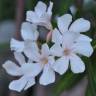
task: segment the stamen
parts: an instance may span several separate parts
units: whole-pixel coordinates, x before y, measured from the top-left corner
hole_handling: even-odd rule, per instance
[[[41,59],[42,64],[47,64],[48,63],[48,59],[44,57],[44,58]]]
[[[70,50],[69,49],[65,49],[64,51],[64,55],[69,55],[70,54]]]

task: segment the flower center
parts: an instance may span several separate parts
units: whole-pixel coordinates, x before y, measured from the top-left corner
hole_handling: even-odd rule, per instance
[[[43,64],[47,64],[48,62],[48,58],[44,57],[42,58],[41,59],[41,63]]]
[[[66,48],[64,51],[64,55],[69,55],[70,54],[70,50]]]

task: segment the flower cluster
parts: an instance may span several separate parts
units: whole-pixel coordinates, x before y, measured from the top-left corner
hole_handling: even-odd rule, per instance
[[[18,63],[19,64],[16,64],[13,62],[9,60],[7,61],[3,64],[3,68],[7,71],[7,73],[13,76],[17,76],[21,77],[17,80],[13,80],[9,85],[9,88],[12,90],[18,91],[19,92],[23,90],[25,90],[29,88],[35,84],[35,77],[39,75],[41,72],[40,80],[39,78],[39,83],[42,85],[47,85],[51,83],[55,82],[55,72],[60,73],[58,74],[62,75],[70,68],[73,73],[80,73],[84,72],[85,68],[85,65],[81,58],[79,57],[84,56],[90,57],[93,51],[91,44],[92,39],[81,33],[88,31],[90,28],[90,23],[89,21],[82,18],[77,19],[76,21],[72,22],[72,17],[70,14],[66,14],[57,18],[57,23],[58,27],[53,29],[51,24],[52,12],[53,3],[51,1],[48,8],[47,9],[47,5],[40,1],[39,1],[34,10],[35,11],[27,11],[26,22],[23,23],[21,27],[21,35],[23,39],[23,41],[20,41],[13,38],[11,40],[11,50],[14,51],[14,56]],[[42,44],[38,40],[40,34],[38,30],[38,25],[46,28],[51,31],[51,35],[49,35],[51,39],[48,43],[46,42]],[[25,57],[27,57],[27,60],[25,60]],[[51,46],[47,45],[50,43]]]

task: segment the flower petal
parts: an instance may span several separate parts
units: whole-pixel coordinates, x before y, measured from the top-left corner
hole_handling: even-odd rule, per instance
[[[91,42],[78,42],[74,44],[73,47],[74,52],[85,56],[90,57],[92,55],[93,51],[93,49],[90,43]]]
[[[10,47],[12,51],[21,52],[24,50],[24,42],[23,41],[19,41],[13,38],[11,40]]]
[[[33,23],[39,22],[38,21],[38,16],[35,12],[31,11],[27,11],[26,16],[26,21]]]
[[[24,54],[30,59],[35,60],[33,61],[38,61],[39,56],[40,58],[39,49],[36,43],[34,42],[27,42],[29,43],[26,42],[25,46],[26,44],[26,46],[24,50]]]
[[[68,69],[69,62],[69,58],[62,56],[64,57],[59,58],[61,59],[56,60],[56,62],[54,64],[53,69],[58,73],[61,75],[65,73]]]
[[[36,25],[44,26],[45,27],[50,30],[52,29],[52,25],[50,21],[51,18],[47,13],[42,15],[40,18],[35,12],[31,11],[27,11],[26,21],[28,21],[35,24]]]
[[[38,33],[37,28],[34,24],[27,23],[29,22],[24,22],[22,25],[21,32],[22,38],[25,40],[29,40],[36,41],[39,35],[39,31]]]
[[[58,56],[59,57],[63,55],[63,50],[61,46],[59,45],[61,44],[54,44],[50,49],[50,54],[53,56]]]
[[[15,59],[16,59],[21,66],[22,66],[22,64],[26,63],[25,58],[23,55],[23,54],[16,52],[14,52]]]
[[[27,83],[27,81],[25,77],[22,77],[18,80],[13,80],[9,85],[9,89],[20,92],[23,90]]]
[[[47,10],[47,14],[50,16],[50,20],[51,18],[52,14],[53,2],[50,1],[50,4]]]
[[[41,15],[45,13],[47,8],[46,4],[41,1],[39,1],[36,6],[35,8],[35,12],[39,15],[37,16],[43,16]]]
[[[73,32],[65,32],[63,35],[63,41],[62,45],[63,49],[66,47],[70,48],[72,44],[76,41],[79,36],[80,35]]]
[[[42,45],[42,49],[41,50],[42,54],[46,56],[50,55],[49,45],[48,47],[47,43],[46,43]]]
[[[9,60],[7,61],[3,64],[3,68],[5,69],[7,73],[13,76],[21,76],[22,74],[20,67],[18,66],[13,62]]]
[[[79,39],[78,37],[77,42],[80,41],[85,41],[92,42],[92,39],[89,37],[85,35],[80,34]]]
[[[74,22],[73,23],[70,28],[69,31],[74,32],[79,32],[77,33],[84,32],[85,32],[89,30],[90,28],[90,22],[89,21],[82,18],[78,19]]]
[[[26,90],[31,87],[35,84],[35,78],[31,77],[30,78],[29,77],[26,85],[24,89],[25,90]]]
[[[73,73],[81,73],[85,71],[85,67],[84,63],[77,55],[73,54],[71,57],[70,55],[70,59],[71,69]]]
[[[68,28],[70,24],[72,21],[72,16],[70,14],[66,14],[60,17],[58,17],[58,24],[59,30],[63,33],[68,31]]]
[[[54,56],[49,56],[48,59],[48,64],[50,64],[50,66],[53,66],[54,62],[55,64],[55,60]]]
[[[60,44],[62,43],[62,36],[59,31],[60,30],[58,30],[55,28],[52,33],[52,42]]]
[[[49,64],[46,64],[44,67],[43,72],[41,76],[39,82],[41,83],[39,84],[46,85],[47,85],[51,83],[55,82],[55,72],[50,68]]]
[[[41,64],[35,63],[27,63],[23,65],[22,65],[21,69],[24,75],[29,76],[35,77],[36,76],[41,72],[43,66]]]

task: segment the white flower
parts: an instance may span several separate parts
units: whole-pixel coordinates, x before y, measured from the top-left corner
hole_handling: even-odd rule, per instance
[[[53,64],[55,61],[53,56],[50,56],[50,52],[49,48],[47,44],[43,44],[41,50],[38,50],[40,49],[33,47],[30,51],[28,55],[27,53],[27,57],[29,57],[29,59],[30,59],[36,63],[37,64],[41,66],[41,71],[43,71],[43,74],[42,72],[41,76],[39,80],[40,84],[45,85],[47,85],[51,83],[55,82],[55,73],[53,69],[52,68]]]
[[[45,27],[49,29],[50,31],[52,28],[51,22],[52,10],[53,4],[51,1],[49,7],[47,8],[46,4],[40,1],[39,1],[34,10],[35,11],[27,11],[27,13],[26,20],[33,23],[37,25],[40,25]]]
[[[32,44],[33,45],[35,43],[38,38],[39,34],[38,30],[37,32],[37,27],[33,24],[27,23],[29,22],[24,22],[22,25],[21,31],[21,35],[24,40],[25,41],[20,41],[12,38],[11,41],[11,45],[10,43],[11,50],[13,50],[17,52],[25,52],[29,50]]]
[[[35,76],[37,76],[40,72],[41,69],[40,68],[38,64],[37,65],[33,63],[28,62],[28,63],[25,62],[25,58],[24,57],[21,53],[16,53],[15,51],[14,55],[16,60],[18,61],[19,65],[18,65],[13,62],[9,60],[7,61],[3,64],[3,68],[6,70],[9,75],[16,76],[20,76],[20,79],[16,80],[14,80],[9,84],[9,88],[12,90],[20,92],[23,90],[27,90],[27,89],[35,84]],[[37,71],[36,69],[37,67]]]
[[[84,63],[77,54],[83,55],[88,57],[91,56],[91,55],[93,51],[93,49],[90,43],[88,42],[75,42],[77,38],[76,34],[77,36],[77,34],[70,32],[66,32],[65,34],[64,32],[64,36],[63,41],[61,45],[59,44],[55,44],[52,46],[50,50],[52,55],[54,56],[61,57],[57,60],[56,61],[53,68],[54,68],[55,71],[61,74],[64,74],[67,70],[69,66],[69,62],[70,63],[72,72],[75,73],[77,73],[84,72],[85,68],[85,67]]]
[[[65,32],[72,32],[78,34],[78,38],[75,40],[79,42],[79,41],[83,41],[86,42],[84,41],[91,42],[92,40],[92,39],[85,35],[79,33],[84,32],[85,32],[89,30],[90,28],[90,22],[89,21],[82,18],[78,19],[71,24],[72,20],[72,16],[69,14],[65,14],[67,15],[64,15],[60,17],[59,16],[57,21],[59,30],[56,28],[55,29],[52,34],[52,41],[55,43],[62,43],[62,39]]]
[[[72,23],[72,24],[69,28],[70,23],[72,22],[72,18],[71,15],[67,14],[58,18],[58,26],[59,30],[57,29],[54,30],[52,34],[52,40],[55,44],[52,46],[50,50],[52,55],[55,56],[60,57],[55,63],[53,68],[54,68],[55,71],[61,74],[64,74],[67,70],[69,66],[69,62],[70,63],[72,72],[75,73],[77,73],[84,72],[85,68],[84,62],[82,61],[78,55],[78,54],[81,55],[89,57],[93,53],[93,49],[90,43],[92,40],[87,36],[80,34],[80,32],[85,32],[89,30],[90,26],[90,22],[82,18],[79,19]]]

